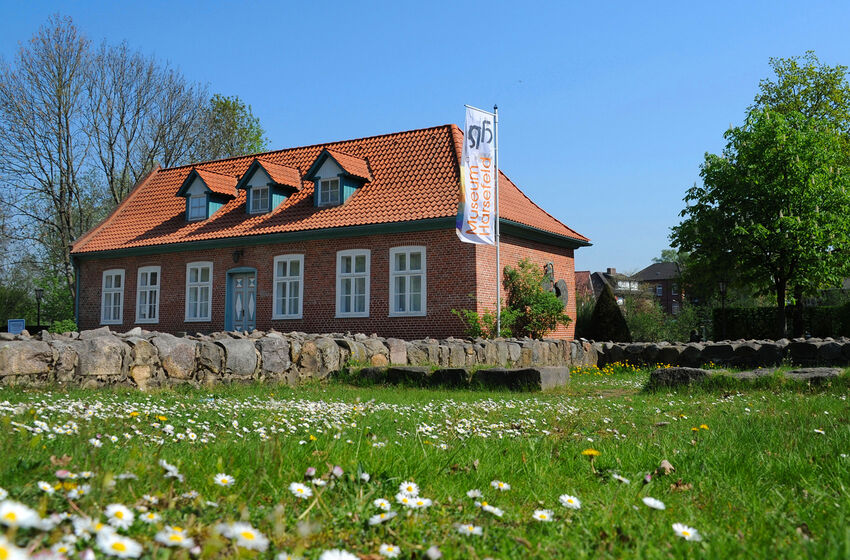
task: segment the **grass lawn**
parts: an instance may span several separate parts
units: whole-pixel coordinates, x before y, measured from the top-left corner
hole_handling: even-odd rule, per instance
[[[127,390],[0,390],[0,494],[9,493],[0,506],[1,557],[11,541],[31,552],[64,546],[77,558],[87,549],[130,558],[140,551],[147,558],[244,557],[274,558],[280,552],[311,559],[332,548],[378,560],[382,544],[394,545],[402,558],[426,558],[428,548],[438,546],[443,558],[850,558],[850,414],[847,376],[826,388],[786,387],[696,389],[646,394],[640,390],[649,372],[616,368],[602,372],[575,375],[569,389],[544,394],[444,391],[401,388],[359,388],[334,383],[304,387],[243,386],[144,393]],[[111,508],[113,525],[130,527],[113,531],[96,527],[111,503],[131,509]],[[418,484],[418,495],[401,504],[396,496],[403,481]],[[701,540],[686,540],[673,530],[677,522],[696,530]],[[385,499],[393,511],[380,521],[377,499]],[[577,498],[579,510],[561,504],[562,494]],[[643,502],[648,497],[663,502],[665,509],[654,509]],[[665,459],[676,469],[664,476],[658,466]],[[233,481],[224,487],[214,480],[220,472]],[[37,520],[13,500],[37,511],[44,520]],[[289,486],[295,482],[306,484],[299,497]],[[312,481],[304,475],[311,466],[316,474]],[[467,497],[470,490],[480,490],[481,498]]]

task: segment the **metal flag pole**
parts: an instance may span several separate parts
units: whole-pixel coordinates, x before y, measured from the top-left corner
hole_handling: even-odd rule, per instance
[[[500,238],[499,215],[499,177],[498,154],[498,106],[494,104],[494,157],[495,179],[495,202],[494,206],[495,214],[495,219],[494,230],[496,250],[496,278],[497,298],[496,337],[501,337],[501,277],[500,254]]]

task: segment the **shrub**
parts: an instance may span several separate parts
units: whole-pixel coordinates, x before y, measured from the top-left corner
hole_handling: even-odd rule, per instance
[[[532,338],[541,338],[561,324],[566,326],[571,320],[565,310],[563,303],[556,295],[543,289],[544,274],[543,269],[526,258],[521,260],[516,269],[509,266],[505,266],[503,283],[508,295],[507,302],[507,308],[515,314],[512,330],[516,336],[528,336]]]
[[[51,333],[60,334],[66,332],[73,332],[77,331],[77,326],[74,320],[68,319],[64,319],[59,321],[56,321],[50,326],[49,331]]]
[[[630,331],[622,312],[610,287],[606,285],[596,302],[591,319],[591,338],[598,341],[632,342]]]
[[[584,294],[576,297],[576,323],[575,336],[578,338],[592,338],[591,334],[592,316],[595,305],[595,299],[592,295]]]
[[[471,338],[496,338],[496,325],[497,319],[495,311],[487,310],[480,314],[473,310],[465,309],[452,309],[451,313],[461,319],[465,326],[465,335]],[[516,318],[516,313],[512,310],[503,307],[501,317],[501,329],[499,336],[507,338],[512,336],[512,325]]]

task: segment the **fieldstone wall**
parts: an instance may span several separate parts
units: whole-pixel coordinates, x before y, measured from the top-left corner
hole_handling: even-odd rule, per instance
[[[600,367],[614,362],[626,362],[637,365],[652,365],[661,364],[695,368],[711,363],[722,366],[744,368],[768,367],[788,363],[800,366],[850,366],[850,339],[817,338],[798,339],[763,340],[745,340],[680,344],[662,343],[615,343],[609,342],[593,343]]]
[[[588,341],[513,339],[496,340],[428,339],[408,341],[362,334],[310,334],[297,332],[255,331],[251,333],[227,332],[181,337],[135,328],[125,333],[117,333],[103,327],[93,330],[55,335],[44,331],[37,336],[0,334],[0,385],[38,386],[59,383],[89,388],[107,385],[126,385],[144,389],[182,384],[207,385],[244,381],[262,381],[295,385],[305,380],[326,378],[351,362],[364,366],[381,367],[390,365],[459,368],[487,365],[517,368],[556,366],[589,366],[597,364],[597,349]]]

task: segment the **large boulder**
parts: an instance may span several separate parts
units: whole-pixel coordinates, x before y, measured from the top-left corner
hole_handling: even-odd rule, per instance
[[[327,337],[319,337],[314,342],[318,352],[318,365],[317,372],[322,379],[332,372],[339,371],[341,366],[340,359],[340,349],[334,339]]]
[[[261,356],[262,367],[261,372],[264,377],[279,380],[284,379],[291,366],[290,355],[290,344],[286,339],[280,336],[267,336],[254,341]]]
[[[93,338],[81,339],[74,344],[78,358],[78,375],[84,378],[94,378],[103,379],[113,377],[121,378],[126,376],[128,365],[127,354],[129,349],[120,339],[111,335],[104,335]]]
[[[84,330],[79,333],[79,340],[89,340],[104,336],[112,336],[112,332],[107,325],[102,327],[90,330]]]
[[[652,389],[656,389],[664,387],[674,387],[688,385],[699,384],[709,375],[709,371],[704,369],[685,367],[656,368],[650,375],[647,388]]]
[[[675,365],[680,363],[680,357],[685,347],[678,345],[668,345],[666,346],[660,347],[657,356],[657,363],[663,365]]]
[[[130,377],[139,389],[145,390],[152,386],[156,381],[157,366],[159,362],[156,347],[145,339],[135,336],[129,336],[126,341],[130,348],[129,355],[129,363],[128,373]]]
[[[0,377],[12,375],[48,376],[54,356],[50,345],[46,342],[30,340],[31,341],[16,341],[0,342]]]
[[[161,363],[167,377],[179,380],[187,380],[192,378],[196,365],[196,342],[186,338],[181,338],[165,333],[159,333],[149,340],[157,349]]]
[[[211,341],[199,341],[197,344],[197,366],[196,375],[200,381],[212,384],[218,380],[223,371],[224,361],[224,349],[217,344]]]
[[[395,338],[389,338],[385,341],[389,352],[389,363],[395,365],[408,365],[407,347],[408,343],[403,340]]]
[[[735,350],[731,344],[727,343],[710,343],[705,345],[705,347],[702,353],[702,361],[704,364],[713,363],[721,365],[726,365],[731,364],[735,355]]]
[[[75,345],[71,339],[64,339],[54,338],[50,344],[55,356],[54,367],[54,377],[57,382],[67,383],[73,381],[78,363],[77,351]]]
[[[220,339],[216,343],[224,349],[224,370],[225,374],[242,379],[249,379],[254,377],[258,371],[259,367],[258,353],[255,347],[253,339],[242,338],[234,339]]]
[[[568,367],[549,367],[543,366],[539,367],[516,369],[493,368],[478,370],[473,377],[473,383],[491,389],[501,389],[534,391],[547,390],[562,387],[568,384],[570,376]]]

